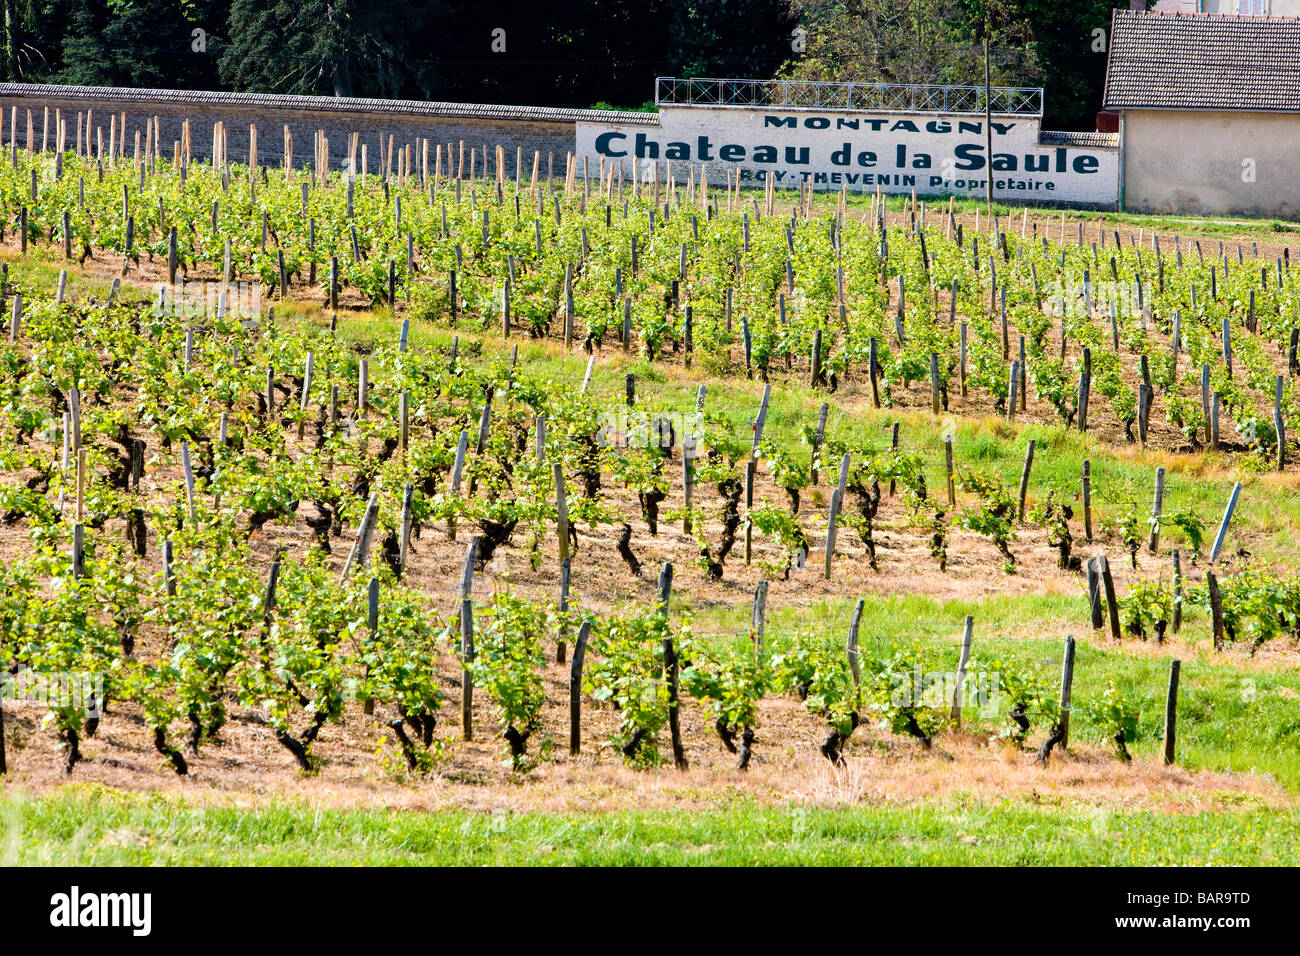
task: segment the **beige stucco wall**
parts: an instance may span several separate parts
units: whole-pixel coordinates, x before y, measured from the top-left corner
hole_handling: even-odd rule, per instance
[[[1300,220],[1300,114],[1193,111],[1129,111],[1125,111],[1123,131],[1123,201],[1125,210],[1139,212],[1245,216]],[[1254,182],[1244,180],[1244,160],[1254,160]]]

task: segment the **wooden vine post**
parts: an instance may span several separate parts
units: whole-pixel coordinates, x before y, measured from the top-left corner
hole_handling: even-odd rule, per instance
[[[1026,500],[1036,443],[1036,439],[1029,439],[1018,492],[1018,519],[1022,524],[1025,519],[1025,512]]]
[[[950,716],[954,726],[960,727],[965,693],[965,683],[971,652],[973,637],[973,616],[968,614],[965,618],[963,636],[954,686]]]
[[[1068,635],[1065,639],[1059,702],[1059,718],[1060,738],[1059,745],[1063,748],[1068,747],[1069,735],[1072,687],[1075,659],[1075,639]]]
[[[340,580],[344,582],[355,568],[365,568],[368,564],[370,547],[378,516],[379,500],[379,491],[371,491],[355,542],[342,570]]]
[[[968,344],[968,326],[964,320],[960,325],[959,383],[961,398],[967,398],[967,366]]]
[[[1222,599],[1217,577],[1213,569],[1207,569],[1206,578],[1207,594],[1210,602],[1211,608],[1213,646],[1215,651],[1222,651],[1225,641],[1225,631],[1223,615]]]
[[[816,388],[821,377],[822,357],[822,330],[818,328],[814,330],[810,367],[810,373],[809,388]]]
[[[583,621],[576,636],[569,673],[570,754],[575,757],[581,752],[581,683],[586,650],[591,630],[591,621]]]
[[[182,464],[186,495],[188,514],[191,522],[196,522],[195,495],[195,478],[192,465],[188,441],[181,441]],[[84,462],[84,450],[80,450],[78,460],[78,521],[83,516],[81,515],[85,469]]]
[[[1102,627],[1104,622],[1101,601],[1101,582],[1099,570],[1099,558],[1093,557],[1088,559],[1086,564],[1087,586],[1089,601],[1090,619],[1093,630],[1098,630]]]
[[[818,457],[824,439],[829,409],[828,403],[823,402],[819,408],[817,425],[814,436],[810,458],[810,476],[811,484],[815,486],[818,482]]]
[[[1118,614],[1118,606],[1113,576],[1106,556],[1102,555],[1097,558],[1098,564],[1098,569],[1104,589],[1111,634],[1112,638],[1118,642],[1121,638],[1120,624]]]
[[[836,490],[832,493],[825,546],[824,567],[824,576],[828,581],[831,576],[831,570],[836,538],[837,522],[845,491],[849,467],[850,455],[846,453],[842,458],[840,476]]]
[[[473,694],[473,681],[472,664],[474,660],[473,623],[473,607],[471,598],[467,595],[461,601],[460,625],[461,633],[462,687],[462,701],[461,714],[463,739],[468,741],[473,739],[473,716],[472,712]]]
[[[899,447],[900,431],[900,423],[896,421],[891,424],[891,432],[890,447],[891,451],[897,451]],[[893,497],[896,491],[896,483],[895,479],[891,478],[889,486],[889,496]],[[844,492],[841,489],[841,498]]]
[[[1173,578],[1173,598],[1171,628],[1173,634],[1177,634],[1181,626],[1183,595],[1183,588],[1180,549],[1172,549]]]
[[[1092,527],[1091,498],[1091,484],[1090,461],[1085,459],[1082,463],[1082,473],[1081,477],[1082,491],[1082,501],[1086,541],[1091,542],[1093,538]]]
[[[930,358],[931,400],[931,414],[937,417],[941,410],[941,386],[938,354],[931,351]]]
[[[82,522],[76,522],[73,527],[72,566],[74,580],[79,580],[85,577],[85,561],[84,528]]]
[[[1214,450],[1219,450],[1221,394],[1218,390],[1211,393],[1209,420],[1210,440],[1210,447]]]
[[[761,443],[765,423],[769,408],[771,392],[771,385],[767,383],[764,387],[758,413],[753,424],[754,433],[751,454],[751,458],[757,458],[759,447]]]
[[[1165,765],[1171,765],[1175,763],[1176,751],[1176,722],[1177,700],[1181,663],[1180,659],[1172,659],[1170,668],[1165,713],[1163,748],[1163,761]]]
[[[1150,553],[1155,554],[1158,550],[1160,534],[1160,524],[1162,517],[1164,493],[1165,489],[1165,467],[1159,466],[1156,471],[1150,536],[1148,545]]]
[[[163,566],[165,591],[169,597],[175,597],[176,587],[175,577],[173,568],[174,564],[174,543],[167,539],[163,544]]]
[[[557,533],[559,541],[559,557],[561,564],[567,562],[570,556],[569,552],[570,534],[562,463],[556,462],[553,466],[553,472],[556,490],[557,520]]]
[[[311,387],[314,365],[314,355],[313,351],[308,351],[306,358],[300,396],[300,411],[297,436],[300,441],[304,438],[306,415]],[[189,362],[189,343],[187,339],[187,366]]]
[[[1277,375],[1275,382],[1273,414],[1277,443],[1277,468],[1279,472],[1285,469],[1285,425],[1282,413],[1282,399],[1284,380],[1283,375]]]
[[[1240,495],[1241,483],[1237,482],[1234,486],[1226,506],[1225,511],[1215,538],[1210,557],[1209,563],[1212,567],[1220,556],[1228,528]]]
[[[682,461],[683,499],[683,517],[682,530],[684,534],[690,534],[692,530],[691,514],[693,493],[693,483],[694,471],[692,462],[693,437],[689,431],[683,436]]]
[[[750,638],[756,654],[761,654],[764,646],[764,640],[766,605],[769,582],[762,578],[756,585],[754,595],[751,617],[751,627]]]
[[[746,565],[750,564],[752,557],[752,536],[753,524],[751,514],[753,503],[753,493],[756,469],[756,462],[752,459],[745,464],[744,496],[746,513],[744,549],[744,558]]]
[[[1087,426],[1088,403],[1091,383],[1091,356],[1090,351],[1086,346],[1083,350],[1083,368],[1081,372],[1078,393],[1077,418],[1080,433],[1086,432]]]
[[[481,415],[475,448],[476,457],[483,455],[487,447],[491,425],[492,410],[492,396],[490,391],[485,399]],[[476,476],[471,475],[468,493],[471,498],[476,492]]]
[[[379,579],[373,576],[368,582],[367,593],[367,639],[372,644],[377,641],[379,625]],[[268,584],[266,605],[270,605],[274,599],[274,590],[279,570],[278,560],[272,569],[272,579]],[[370,715],[374,714],[374,697],[367,697],[363,702],[363,713]],[[264,610],[264,616],[269,623],[270,613],[270,607],[266,606]],[[367,674],[370,667],[367,665]]]
[[[1010,374],[1006,415],[1008,423],[1014,421],[1018,400],[1018,392],[1020,373],[1019,360],[1012,360],[1010,368]]]
[[[1206,444],[1213,444],[1213,437],[1211,425],[1211,409],[1210,405],[1211,395],[1211,369],[1209,364],[1202,364],[1200,380],[1203,418],[1205,425]]]
[[[457,449],[450,481],[450,490],[453,498],[458,497],[464,464],[468,448],[468,430],[462,429],[458,442]],[[454,514],[448,517],[448,533],[450,540],[456,541],[456,519]]]
[[[955,507],[956,503],[955,490],[954,468],[953,435],[949,432],[943,435],[945,451],[946,484],[948,503],[950,507]]]
[[[859,641],[860,625],[865,603],[863,599],[859,599],[856,603],[851,619],[846,641],[846,655],[852,681],[854,685],[855,702],[860,684]]]
[[[668,706],[670,737],[675,766],[680,770],[685,770],[688,766],[683,747],[680,726],[678,688],[678,661],[671,632],[666,626],[663,641],[663,664],[668,693]],[[673,567],[671,562],[665,562],[661,570],[658,585],[658,607],[666,622],[669,614],[673,575]]]
[[[399,396],[399,447],[404,460],[409,446],[409,392],[403,390]]]

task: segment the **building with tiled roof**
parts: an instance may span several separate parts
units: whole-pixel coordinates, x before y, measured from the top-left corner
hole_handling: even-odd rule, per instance
[[[1141,12],[1116,9],[1110,34],[1104,108],[1120,115],[1121,206],[1131,211],[1260,216],[1300,220],[1300,177],[1296,177],[1296,157],[1300,155],[1300,18],[1231,14]]]

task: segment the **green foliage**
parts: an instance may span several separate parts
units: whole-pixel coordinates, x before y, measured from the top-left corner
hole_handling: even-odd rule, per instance
[[[1248,640],[1252,651],[1271,639],[1283,634],[1295,637],[1300,634],[1300,578],[1293,576],[1278,576],[1251,566],[1245,566],[1236,575],[1221,579],[1219,584],[1225,633],[1229,641]],[[1185,601],[1203,610],[1208,616],[1211,610],[1207,585],[1203,584],[1188,590]]]
[[[363,640],[359,657],[364,669],[361,690],[382,705],[392,705],[398,726],[408,725],[417,733],[418,745],[402,731],[397,737],[408,767],[412,771],[429,772],[442,754],[432,737],[435,719],[444,699],[438,675],[439,658],[448,641],[450,629],[429,615],[419,595],[405,588],[390,585],[380,602],[377,632]]]
[[[1117,757],[1127,762],[1132,759],[1126,745],[1138,742],[1141,715],[1144,699],[1131,689],[1112,679],[1100,695],[1085,702],[1083,709],[1091,721],[1100,728],[1104,738],[1113,742]]]
[[[959,516],[958,524],[969,531],[989,537],[997,547],[1003,558],[1003,570],[1010,574],[1015,572],[1015,558],[1009,548],[1009,542],[1014,539],[1014,522],[1016,502],[1012,494],[995,476],[985,475],[963,467],[958,469],[956,481],[959,489],[972,492],[979,497],[978,507],[964,509]]]
[[[1112,494],[1112,500],[1117,509],[1111,523],[1111,529],[1120,536],[1129,553],[1132,568],[1137,570],[1138,564],[1137,556],[1140,549],[1143,530],[1143,522],[1139,516],[1137,500],[1131,488],[1123,487],[1115,490]]]
[[[751,509],[748,515],[754,526],[760,533],[774,540],[782,550],[783,560],[774,563],[761,558],[759,563],[768,575],[781,577],[788,580],[792,565],[801,552],[806,558],[809,548],[809,539],[797,517],[784,509],[764,504]]]
[[[1043,680],[1041,674],[1006,659],[984,659],[976,657],[972,659],[968,672],[968,680],[988,687],[997,695],[993,698],[999,706],[999,716],[1004,721],[999,735],[1023,745],[1036,720],[1046,722],[1049,727],[1054,726],[1060,719],[1059,703],[1054,686]]]
[[[921,740],[928,749],[932,737],[944,723],[947,712],[942,699],[936,699],[935,691],[943,689],[942,679],[926,672],[918,658],[907,651],[899,649],[890,654],[868,657],[863,659],[863,690],[870,711],[877,715],[880,725],[896,734],[905,734]]]
[[[609,442],[607,380],[578,395],[570,378],[540,374],[549,345],[526,346],[516,367],[465,334],[455,361],[435,349],[397,350],[383,316],[330,331],[283,318],[255,325],[206,315],[184,362],[186,321],[159,314],[126,287],[111,307],[83,285],[56,303],[38,266],[16,265],[8,288],[25,296],[23,336],[0,349],[0,513],[32,542],[25,557],[0,570],[0,666],[72,667],[102,677],[108,698],[138,704],[159,750],[174,766],[178,733],[194,751],[219,740],[232,698],[256,709],[304,770],[316,766],[315,743],[354,693],[380,707],[410,771],[427,771],[441,755],[431,732],[443,698],[437,665],[450,636],[448,625],[395,579],[405,487],[411,486],[414,541],[434,523],[468,522],[497,548],[524,546],[536,571],[550,567],[556,520],[554,463],[565,473],[574,549],[603,545],[584,528],[619,517],[609,478],[636,493],[647,517],[677,479],[675,452]],[[831,216],[751,218],[746,248],[738,213],[696,216],[672,196],[667,217],[645,197],[630,198],[627,218],[569,195],[537,217],[509,182],[497,196],[470,185],[459,203],[448,185],[358,184],[350,218],[338,184],[310,190],[305,218],[296,182],[269,170],[248,188],[226,187],[220,170],[191,163],[185,183],[162,167],[141,185],[130,164],[98,169],[69,154],[62,180],[22,154],[0,169],[0,204],[28,207],[30,240],[46,242],[75,207],[74,233],[98,254],[125,255],[121,198],[178,226],[183,264],[198,273],[218,267],[229,238],[235,275],[266,279],[269,261],[259,233],[263,211],[297,283],[336,254],[350,295],[386,296],[388,258],[403,262],[409,234],[419,268],[396,268],[399,298],[434,323],[451,322],[447,270],[458,268],[458,329],[491,328],[504,275],[514,266],[517,316],[538,339],[557,335],[565,263],[572,263],[576,315],[593,348],[618,319],[614,269],[633,305],[633,333],[660,353],[681,353],[684,311],[670,296],[684,242],[696,348],[730,364],[739,340],[724,324],[725,294],[750,324],[759,374],[779,378],[822,332],[827,371],[849,378],[865,371],[865,342],[877,341],[886,402],[910,404],[909,381],[928,373],[929,354],[953,355],[956,331],[931,295],[909,295],[899,345],[879,277],[902,276],[909,290],[953,288],[969,335],[970,387],[997,402],[1007,382],[985,271],[934,226],[924,226],[928,262],[908,229]],[[860,689],[838,642],[802,635],[774,642],[770,667],[746,649],[684,644],[684,684],[726,728],[748,728],[765,691],[793,690],[845,738],[865,716],[896,732],[927,739],[944,714],[917,654],[890,649],[860,654]],[[1160,362],[1172,310],[1183,310],[1182,340],[1191,364],[1208,364],[1231,420],[1247,426],[1256,459],[1277,440],[1255,408],[1272,389],[1273,361],[1300,304],[1293,289],[1234,266],[1217,299],[1187,295],[1209,266],[1189,260],[1179,269],[1165,252],[1165,290],[1152,287],[1152,317],[1118,316],[1123,348],[1150,358],[1159,395],[1195,431],[1193,390]],[[540,723],[543,651],[558,630],[555,612],[504,593],[480,618],[475,673],[519,764]],[[650,762],[666,712],[662,641],[672,630],[660,614],[595,621],[587,686],[620,713],[619,743],[632,763]],[[895,482],[942,563],[948,527],[925,490],[934,454],[879,449],[879,432],[864,438],[866,419],[831,426],[815,466],[833,476],[843,453],[851,456],[843,521],[870,543],[882,483]],[[1048,355],[1054,320],[1038,307],[1025,273],[1032,263],[1043,282],[1076,280],[1094,262],[1070,244],[1019,242],[1011,232],[999,268],[1037,392],[1068,419],[1075,372]],[[710,573],[720,567],[740,519],[735,503],[752,437],[732,406],[701,420],[692,524]],[[797,512],[813,464],[782,441],[799,407],[778,399],[759,455],[790,508],[759,501],[745,516],[782,554],[760,568],[775,577],[810,543]],[[283,557],[278,602],[266,606],[266,555],[299,537],[274,526],[310,524],[318,550],[348,544],[372,492],[381,504],[374,567],[383,584],[379,626],[371,633],[360,574],[341,585],[320,552]],[[1253,647],[1298,629],[1300,601],[1295,581],[1248,568],[1223,582],[1228,635]],[[57,463],[61,415],[75,386],[82,396],[88,577],[73,581],[67,555],[73,480]],[[958,480],[969,504],[956,523],[993,541],[1012,570],[1015,508],[1012,491],[993,475],[964,468]],[[1110,351],[1095,317],[1066,316],[1067,334],[1093,351],[1098,414],[1132,421],[1131,363]],[[139,516],[149,544],[168,539],[176,552],[169,580],[151,579],[114,539]],[[1147,634],[1170,611],[1166,589],[1151,582],[1133,584],[1120,609],[1131,632]],[[636,406],[661,419],[680,402],[680,383],[649,362],[635,367],[646,388]],[[1240,324],[1249,292],[1256,291],[1258,333],[1241,336],[1232,380],[1213,353],[1220,321]],[[1011,672],[1000,686],[1024,719],[1054,718],[1051,689]],[[1067,493],[1051,486],[1033,513],[1056,547],[1068,540]],[[1132,488],[1119,486],[1116,528],[1135,557],[1144,530]],[[470,454],[458,489],[448,481],[462,429],[475,447],[484,400],[492,402],[483,452]],[[58,706],[48,716],[70,751],[95,718]],[[166,232],[152,214],[138,216],[135,243],[155,259],[166,252]],[[1195,561],[1206,529],[1191,507],[1168,515]],[[143,488],[129,482],[123,452],[141,435],[150,440]],[[1122,249],[1116,267],[1153,283],[1154,257]],[[1002,458],[1009,430],[997,425],[966,460]],[[371,368],[367,411],[350,406],[363,355]],[[198,473],[192,503],[178,478],[182,441]],[[411,416],[407,447],[400,449],[395,417],[403,394]],[[722,547],[705,536],[720,501],[728,528]],[[533,453],[534,422],[546,415],[545,456]],[[270,366],[276,413],[258,404]],[[301,373],[309,353],[316,371],[304,397]],[[1284,418],[1297,412],[1289,385],[1283,389]],[[846,294],[841,322],[837,269],[843,264]],[[1043,444],[1076,440],[1050,427]],[[784,286],[787,257],[798,275],[793,290]],[[150,635],[146,653],[133,649],[136,632]],[[776,296],[785,295],[786,323],[776,320]],[[956,368],[946,358],[939,371],[945,387]],[[638,237],[638,269],[630,269],[631,236]],[[307,217],[318,225],[313,246],[304,236]],[[223,411],[228,441],[213,437]]]
[[[510,745],[512,762],[516,768],[523,765],[527,740],[540,725],[540,711],[546,699],[541,677],[546,664],[545,649],[553,625],[547,610],[515,597],[508,591],[497,592],[487,616],[486,626],[475,630],[475,656],[469,667],[475,678],[475,683],[486,691],[493,704],[494,712],[502,727],[502,735]]]
[[[1167,520],[1181,532],[1186,553],[1193,564],[1197,562],[1201,556],[1203,547],[1206,527],[1204,522],[1193,508],[1182,508],[1167,515]]]
[[[759,449],[759,457],[766,460],[774,482],[786,491],[791,503],[791,511],[797,513],[799,501],[799,493],[811,484],[810,470],[807,463],[797,459],[786,450],[784,446],[766,439]]]
[[[1171,592],[1162,582],[1145,579],[1139,579],[1132,584],[1127,594],[1118,600],[1118,610],[1121,622],[1126,630],[1135,636],[1145,638],[1149,628],[1153,628],[1158,641],[1162,637],[1171,613],[1173,600]]]
[[[278,611],[268,632],[253,639],[252,652],[240,669],[239,697],[243,704],[261,707],[278,741],[292,753],[303,771],[313,771],[320,765],[312,750],[323,726],[341,718],[346,693],[345,656],[339,652],[364,629],[365,619],[354,597],[340,589],[324,563],[311,557],[302,563],[285,558],[278,591]]]
[[[663,662],[663,640],[671,633],[667,619],[662,613],[650,613],[641,616],[623,617],[614,616],[598,623],[593,630],[590,646],[597,658],[584,669],[584,687],[597,701],[608,701],[619,713],[620,737],[618,743],[625,757],[634,764],[654,763],[658,758],[655,736],[668,718],[668,689],[662,678]]]
[[[745,751],[741,759],[742,770],[748,763],[748,747],[758,720],[759,703],[768,692],[773,680],[773,669],[751,647],[733,646],[716,650],[697,645],[689,649],[692,664],[681,671],[681,686],[684,691],[702,702],[706,713],[715,726],[726,747],[735,753],[734,735],[742,734]]]
[[[786,693],[794,692],[802,699],[806,699],[819,667],[823,660],[828,660],[824,643],[808,632],[800,631],[792,635],[779,635],[773,640],[770,660],[774,689]]]

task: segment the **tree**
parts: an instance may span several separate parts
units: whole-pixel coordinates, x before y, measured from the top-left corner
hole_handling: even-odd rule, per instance
[[[72,4],[61,2],[38,3],[34,0],[4,0],[3,13],[3,66],[0,70],[5,81],[18,82],[41,82],[58,62],[63,25],[73,18],[75,11],[68,9]]]
[[[208,34],[214,27],[220,29],[224,19],[224,3],[183,3],[178,0],[115,0],[110,5],[100,0],[73,0],[67,31],[62,43],[61,66],[51,79],[75,85],[108,85],[167,88],[212,86],[216,78],[215,63],[221,40]],[[193,29],[203,29],[204,42],[194,46]]]
[[[768,78],[792,51],[790,33],[795,21],[789,0],[698,0],[690,3],[677,2],[665,4],[669,21],[668,58],[674,74],[680,77],[717,77]]]
[[[72,85],[110,85],[113,79],[109,66],[109,52],[105,46],[103,38],[103,5],[93,0],[75,0],[70,11],[69,30],[63,41],[62,53],[63,61],[69,64],[68,68],[58,72],[53,78]]]
[[[406,86],[405,58],[408,51],[403,39],[437,8],[437,4],[410,4],[396,16],[377,4],[343,0],[280,0],[268,5],[258,0],[236,0],[231,7],[227,31],[230,38],[220,62],[220,76],[232,89],[317,95],[399,97]]]
[[[1045,128],[1057,128],[1091,130],[1095,128],[1095,114],[1101,110],[1113,0],[1076,0],[1068,5],[1046,0],[1014,0],[1015,7],[1028,25],[1034,48],[1042,68],[1044,90]]]
[[[545,4],[520,4],[515,0],[410,0],[402,4],[348,0],[1,0],[0,79],[9,81],[266,92],[584,107],[603,101],[632,109],[652,98],[656,75],[768,77],[791,51],[789,0],[552,0]]]
[[[808,33],[808,52],[787,60],[780,74],[795,79],[913,84],[983,85],[983,44],[984,0],[791,0],[791,9]],[[991,0],[992,83],[999,86],[1032,85],[1041,74],[1034,49],[1027,43],[1028,25],[1003,0]]]
[[[1044,128],[1093,129],[1104,86],[1107,41],[1113,3],[1109,0],[1086,0],[1065,5],[1053,0],[812,0],[790,0],[791,10],[808,33],[808,53],[790,58],[780,69],[781,75],[799,79],[966,85],[983,85],[982,42],[986,18],[989,26],[993,85],[1044,87]]]

